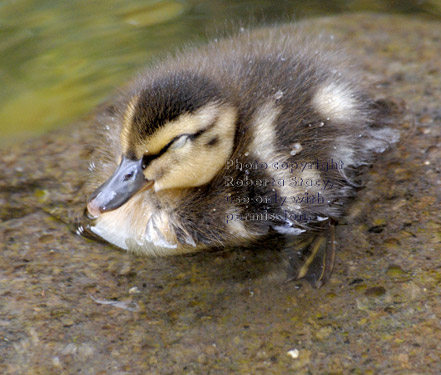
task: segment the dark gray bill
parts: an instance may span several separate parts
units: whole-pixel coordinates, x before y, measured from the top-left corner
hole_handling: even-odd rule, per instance
[[[118,208],[128,201],[131,197],[141,189],[147,186],[151,181],[146,180],[143,174],[142,163],[142,159],[138,160],[132,160],[128,159],[123,156],[122,161],[112,176],[107,181],[94,191],[89,200],[87,207],[90,214],[95,217],[104,212],[110,211]]]

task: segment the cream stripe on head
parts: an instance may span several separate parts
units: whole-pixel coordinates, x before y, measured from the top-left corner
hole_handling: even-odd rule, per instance
[[[129,141],[130,137],[131,127],[136,108],[136,104],[138,103],[139,97],[136,95],[131,98],[131,99],[127,106],[126,111],[124,112],[122,129],[120,137],[123,151],[124,155],[128,150],[130,145]]]

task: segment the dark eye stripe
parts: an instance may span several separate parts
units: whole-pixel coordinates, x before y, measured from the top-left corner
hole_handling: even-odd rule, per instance
[[[173,143],[178,139],[184,136],[186,136],[191,140],[193,140],[201,135],[206,129],[203,129],[193,134],[185,134],[185,133],[175,137],[168,143],[156,154],[148,154],[143,156],[143,160],[142,167],[144,169],[155,159],[159,157],[164,154]]]
[[[142,169],[145,169],[151,162],[153,160],[160,156],[163,153],[161,149],[161,152],[157,154],[152,155],[148,155],[148,154],[143,156]]]
[[[173,143],[178,139],[184,136],[186,136],[192,141],[214,126],[216,121],[217,121],[217,117],[210,125],[205,128],[199,130],[195,133],[187,133],[181,134],[175,137],[169,142],[156,154],[151,154],[153,155],[148,154],[144,155],[143,158],[142,168],[144,169],[149,165],[151,161],[159,157],[164,154]]]

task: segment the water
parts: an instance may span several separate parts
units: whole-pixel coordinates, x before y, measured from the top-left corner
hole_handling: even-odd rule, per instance
[[[21,140],[67,124],[85,115],[153,57],[164,51],[170,51],[190,41],[200,41],[220,28],[224,29],[239,22],[284,21],[319,15],[333,14],[345,11],[369,11],[403,13],[440,19],[441,11],[441,0],[423,1],[368,1],[364,0],[346,1],[282,1],[276,2],[268,0],[245,1],[221,0],[210,1],[190,0],[135,1],[117,0],[95,1],[75,0],[63,2],[51,0],[3,0],[0,5],[0,146]]]

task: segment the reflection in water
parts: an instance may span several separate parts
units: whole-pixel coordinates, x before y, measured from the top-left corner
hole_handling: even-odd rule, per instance
[[[171,50],[191,40],[201,40],[205,35],[238,21],[263,20],[267,22],[296,19],[315,15],[330,14],[343,11],[369,11],[419,13],[435,17],[441,15],[441,6],[437,0],[416,2],[378,1],[343,1],[323,2],[318,0],[305,2],[299,0],[274,2],[269,0],[240,1],[218,0],[208,2],[200,0],[136,0],[129,3],[125,0],[102,0],[91,2],[75,0],[69,2],[17,0],[1,2],[0,7],[0,105],[0,145],[39,133],[57,126],[62,126],[85,114],[160,51]]]

